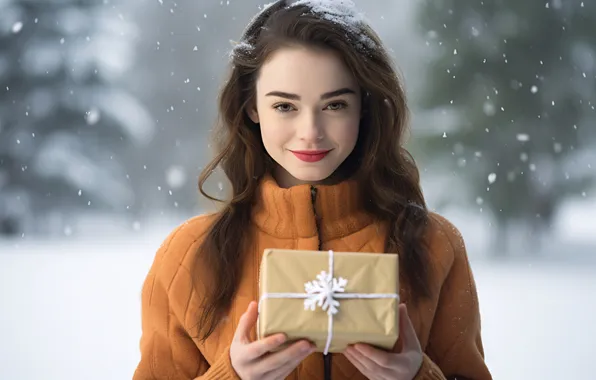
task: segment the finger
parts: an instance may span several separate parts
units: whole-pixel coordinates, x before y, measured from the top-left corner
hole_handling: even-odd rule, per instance
[[[364,366],[370,373],[373,373],[377,372],[380,367],[380,366],[368,357],[366,356],[354,346],[352,346],[352,348],[345,351],[348,351],[351,356]]]
[[[356,362],[358,362],[363,368],[365,372],[363,372],[368,378],[373,379],[388,380],[392,380],[396,378],[396,368],[390,368],[379,365],[370,358],[360,352],[356,348],[350,350],[348,355]],[[391,354],[386,353],[387,363]]]
[[[285,365],[266,374],[265,378],[266,380],[273,379],[277,380],[278,379],[284,379],[288,377],[295,369],[299,364],[315,351],[313,346],[309,344],[309,346],[312,348],[304,354],[295,357],[289,362]]]
[[[260,378],[258,379],[263,380],[275,380],[286,379],[300,363],[300,361],[291,366],[289,365],[284,366],[276,369],[264,375]]]
[[[294,367],[290,369],[287,365],[274,371],[267,373],[262,377],[258,379],[262,380],[277,380],[286,379],[298,365],[299,363]]]
[[[287,338],[284,334],[275,334],[251,343],[246,346],[246,354],[251,360],[262,356],[276,349],[286,342]]]
[[[391,354],[381,350],[375,348],[369,345],[363,344],[357,344],[352,347],[358,352],[355,354],[359,354],[373,362],[380,367],[386,368],[390,368],[391,364]]]
[[[400,330],[400,334],[402,334],[403,346],[403,351],[421,351],[421,347],[413,325],[407,311],[407,308],[405,304],[401,304],[399,307]]]
[[[313,351],[314,347],[307,341],[301,340],[303,341],[296,342],[281,351],[273,353],[270,355],[264,358],[255,365],[255,373],[267,373],[279,370],[283,372],[282,368],[292,370],[307,356]]]
[[[354,352],[357,350],[353,349],[346,349],[344,352],[344,356],[364,375],[368,378],[372,378],[372,373],[370,369],[366,366]]]

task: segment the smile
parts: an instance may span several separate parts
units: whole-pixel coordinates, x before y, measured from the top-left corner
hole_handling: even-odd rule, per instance
[[[291,151],[296,157],[302,161],[311,163],[320,161],[326,157],[331,150],[310,150],[306,151]]]

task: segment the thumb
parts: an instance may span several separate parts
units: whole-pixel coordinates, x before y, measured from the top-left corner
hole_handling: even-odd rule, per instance
[[[257,321],[258,315],[258,307],[256,301],[251,301],[245,313],[241,317],[237,326],[234,337],[234,341],[242,343],[247,344],[251,342],[251,332]]]
[[[400,334],[401,334],[403,343],[402,348],[402,352],[413,351],[421,351],[420,344],[413,325],[407,311],[407,308],[405,304],[399,304],[399,314]]]

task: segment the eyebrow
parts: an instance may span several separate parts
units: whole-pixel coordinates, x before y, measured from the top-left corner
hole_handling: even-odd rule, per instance
[[[347,94],[355,94],[355,91],[349,88],[342,88],[337,90],[325,93],[321,95],[321,100],[324,100]],[[279,91],[273,91],[266,94],[266,96],[275,96],[293,100],[299,100],[302,98],[296,94]]]

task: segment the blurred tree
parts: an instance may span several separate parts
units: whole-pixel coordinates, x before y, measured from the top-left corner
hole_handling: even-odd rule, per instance
[[[143,106],[117,84],[133,63],[133,46],[136,30],[124,18],[114,1],[54,0],[0,0],[0,221],[3,226],[0,231],[13,232],[15,222],[30,215],[52,210],[66,211],[73,207],[100,207],[125,211],[134,204],[135,199],[120,158],[122,151],[133,144],[147,143],[152,137],[153,123]]]
[[[231,41],[239,38],[244,27],[265,2],[257,0],[229,1],[216,0],[193,2],[166,1],[136,2],[131,5],[131,14],[144,32],[139,49],[139,58],[144,64],[126,79],[135,93],[147,105],[157,125],[155,138],[143,149],[143,153],[129,158],[135,169],[131,177],[136,192],[143,201],[141,213],[152,213],[157,210],[169,212],[193,214],[215,209],[218,205],[200,196],[197,189],[197,179],[202,168],[213,156],[213,150],[211,146],[212,130],[216,122],[218,93],[228,73],[229,54],[233,46]],[[230,188],[222,173],[217,172],[206,185],[210,195],[225,199]]]
[[[147,105],[156,123],[156,137],[137,155],[130,155],[129,161],[133,168],[131,178],[136,193],[142,200],[139,212],[149,218],[155,211],[194,214],[206,207],[200,201],[197,185],[197,179],[201,168],[212,154],[208,147],[210,134],[216,115],[216,99],[222,68],[227,58],[227,49],[231,48],[226,36],[233,23],[229,22],[229,13],[232,7],[218,1],[190,2],[157,1],[135,2],[130,5],[135,21],[144,32],[138,51],[139,58],[144,64],[126,79],[133,91]]]
[[[417,106],[433,114],[434,132],[420,141],[428,153],[426,159],[433,167],[444,169],[447,163],[458,179],[466,183],[470,192],[464,197],[466,201],[492,211],[497,227],[495,252],[505,253],[508,226],[529,226],[531,232],[527,236],[534,244],[547,233],[560,203],[569,196],[585,196],[589,185],[594,181],[595,172],[589,161],[590,150],[596,149],[596,32],[596,3],[592,1],[568,0],[534,1],[505,0],[487,1],[423,0],[420,4],[418,17],[420,28],[432,53],[428,67],[425,90],[417,101]]]

